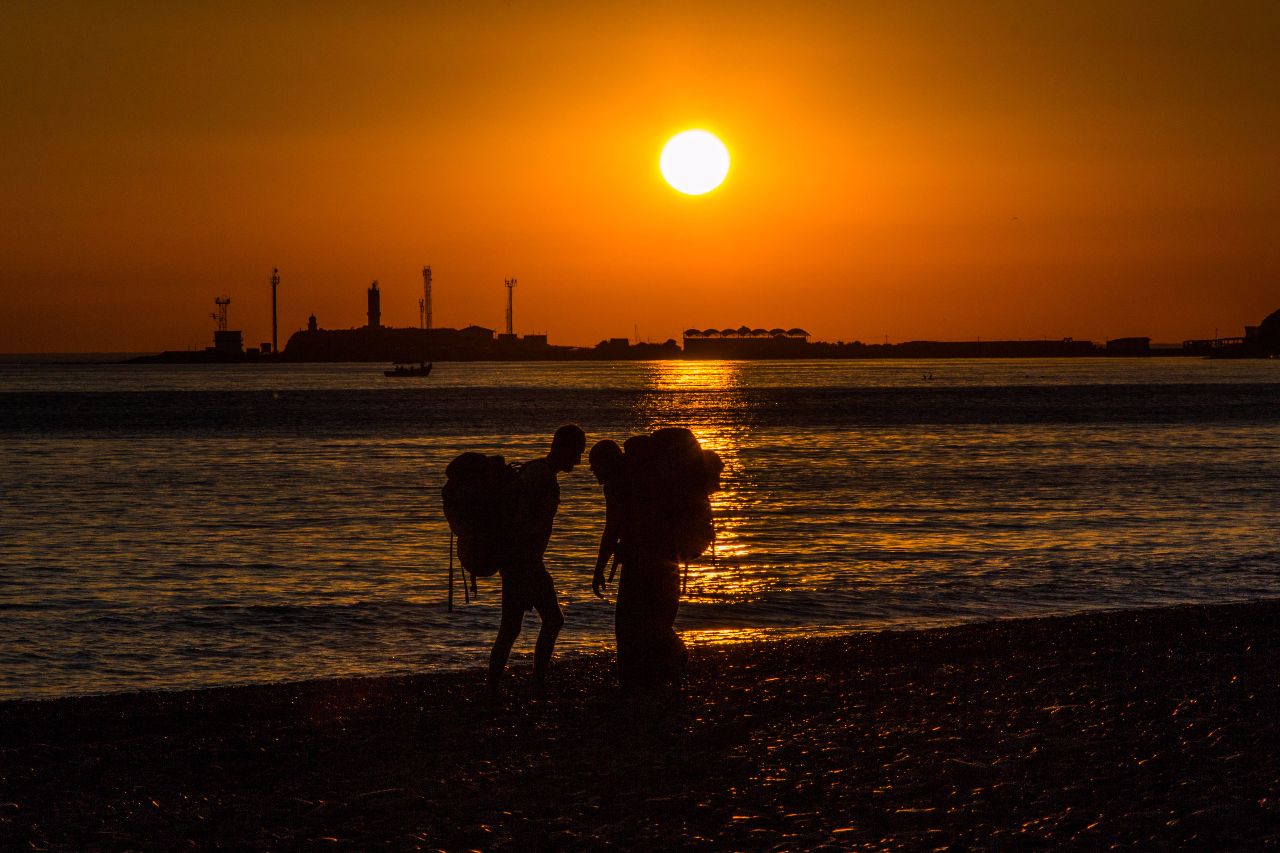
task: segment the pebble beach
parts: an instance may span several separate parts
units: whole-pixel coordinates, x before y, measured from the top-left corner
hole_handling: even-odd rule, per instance
[[[623,695],[616,687],[610,655],[579,655],[558,660],[547,696],[533,697],[526,670],[516,667],[497,706],[484,701],[481,660],[472,671],[0,703],[0,850],[693,848],[697,849],[900,849],[1112,846],[1254,848],[1280,843],[1280,601],[1119,611],[693,649],[686,684],[674,695]]]

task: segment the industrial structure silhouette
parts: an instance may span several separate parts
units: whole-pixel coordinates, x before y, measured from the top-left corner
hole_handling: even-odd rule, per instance
[[[246,350],[241,331],[228,328],[229,295],[216,296],[214,344],[202,350],[171,351],[133,361],[178,363],[260,361],[326,362],[347,361],[552,360],[597,359],[730,359],[951,358],[1085,357],[1090,356],[1134,357],[1179,356],[1222,358],[1263,358],[1280,356],[1280,309],[1256,325],[1245,326],[1242,336],[1185,340],[1179,345],[1153,345],[1150,338],[1137,336],[1111,339],[1102,344],[1070,338],[1043,340],[908,341],[899,343],[814,342],[803,328],[691,328],[684,330],[681,342],[648,343],[613,337],[591,347],[551,346],[546,334],[516,334],[513,293],[518,281],[513,277],[502,281],[507,293],[504,333],[475,324],[459,328],[435,327],[432,308],[433,271],[429,265],[422,268],[423,295],[419,300],[419,328],[384,327],[381,317],[381,291],[375,279],[368,288],[366,325],[347,329],[322,329],[314,313],[309,316],[306,329],[292,334],[282,352],[277,339],[277,293],[280,282],[278,267],[271,272],[272,340]]]

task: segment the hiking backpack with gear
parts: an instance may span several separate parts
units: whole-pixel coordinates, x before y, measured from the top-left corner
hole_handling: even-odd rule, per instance
[[[489,456],[476,452],[464,452],[451,461],[446,469],[446,482],[441,491],[444,512],[452,535],[457,537],[457,554],[463,572],[464,590],[469,598],[475,590],[475,578],[493,576],[503,565],[509,554],[509,533],[512,510],[512,487],[520,470],[518,465],[506,463],[502,456]],[[450,610],[452,606],[453,572],[451,544],[450,567]]]
[[[661,428],[650,435],[633,436],[624,443],[624,459],[626,467],[628,487],[634,498],[628,502],[633,509],[628,524],[631,536],[637,540],[658,544],[676,561],[687,563],[703,555],[713,543],[715,536],[710,495],[720,488],[720,475],[724,466],[718,454],[702,448],[693,433],[685,428]]]

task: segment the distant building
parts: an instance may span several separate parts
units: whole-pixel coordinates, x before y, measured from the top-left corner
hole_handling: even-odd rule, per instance
[[[496,336],[496,342],[498,350],[504,357],[508,357],[524,355],[537,350],[544,350],[548,348],[547,336],[543,334],[535,334],[521,335],[513,333],[501,333]]]
[[[311,314],[308,319],[307,330],[312,332],[317,331],[318,327],[316,315]]]
[[[590,358],[610,360],[672,360],[679,359],[684,355],[674,338],[661,343],[638,342],[633,345],[627,337],[614,337],[599,342],[590,352]]]
[[[214,345],[213,350],[218,353],[228,355],[239,355],[243,353],[243,339],[242,332],[238,330],[217,330],[214,334]]]
[[[473,345],[477,344],[490,345],[494,340],[495,330],[482,327],[473,324],[465,327],[457,331],[457,336],[461,341],[469,343]]]
[[[1217,337],[1210,339],[1192,339],[1183,342],[1183,350],[1185,354],[1205,356],[1215,358],[1263,358],[1280,356],[1280,309],[1265,317],[1257,326],[1245,326],[1243,337]]]
[[[794,357],[803,353],[808,346],[809,333],[801,328],[781,329],[750,328],[745,325],[736,329],[687,329],[683,334],[683,347],[686,358],[729,359],[779,358]]]

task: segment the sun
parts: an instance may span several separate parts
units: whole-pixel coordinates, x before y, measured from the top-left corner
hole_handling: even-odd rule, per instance
[[[704,130],[695,129],[682,132],[671,138],[663,148],[659,164],[663,177],[675,190],[688,195],[702,195],[720,186],[727,176],[730,164],[729,152],[725,146],[716,136]]]

